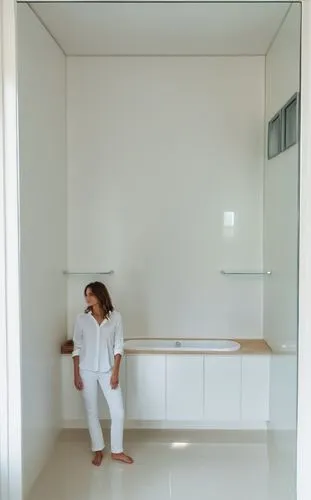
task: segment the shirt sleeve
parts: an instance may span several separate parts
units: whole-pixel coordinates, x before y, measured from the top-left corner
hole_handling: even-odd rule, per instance
[[[123,346],[124,342],[123,333],[123,327],[121,315],[120,315],[117,322],[116,327],[115,333],[114,350],[114,357],[118,354],[122,356],[123,356],[124,351]]]
[[[80,323],[79,318],[77,318],[74,329],[74,335],[73,337],[74,347],[72,355],[72,357],[80,356],[81,349],[82,345],[83,337],[83,332]]]

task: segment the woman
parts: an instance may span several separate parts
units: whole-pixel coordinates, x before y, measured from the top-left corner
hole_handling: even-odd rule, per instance
[[[123,435],[124,413],[121,389],[119,385],[119,375],[121,360],[123,353],[123,332],[121,314],[114,309],[106,286],[99,282],[89,283],[84,292],[87,305],[86,311],[77,318],[74,331],[74,350],[72,355],[74,363],[74,382],[76,389],[82,392],[85,405],[94,458],[92,463],[97,466],[101,465],[103,459],[104,441],[98,415],[97,392],[99,385],[107,401],[111,417],[111,458],[129,464],[133,463],[133,459],[123,453]]]

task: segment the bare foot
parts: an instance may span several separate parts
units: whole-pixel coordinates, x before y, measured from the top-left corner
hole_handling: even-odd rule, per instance
[[[100,466],[103,460],[103,452],[101,451],[97,451],[96,453],[95,451],[93,462],[92,460],[92,464],[98,467]]]
[[[128,464],[133,464],[133,462],[134,462],[132,458],[123,453],[117,453],[119,454],[113,453],[111,453],[111,455],[112,459],[118,461]]]

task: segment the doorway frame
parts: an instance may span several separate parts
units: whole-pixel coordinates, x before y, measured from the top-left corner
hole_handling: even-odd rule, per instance
[[[311,377],[311,0],[303,0],[302,5],[301,61],[301,124],[300,147],[300,214],[299,229],[300,233],[299,250],[299,317],[298,340],[298,384],[297,407],[297,500],[307,500],[311,498],[310,466],[311,460],[311,395],[310,391]]]
[[[17,92],[16,0],[0,0],[0,173],[0,361],[0,491],[2,500],[22,500],[22,461],[21,368],[20,274],[19,251],[19,172],[18,149]],[[300,211],[299,276],[299,334],[298,375],[297,466],[297,500],[309,500],[311,496],[310,466],[311,460],[311,278],[311,0],[303,0],[302,5],[302,27],[301,102],[300,178]]]
[[[17,93],[16,42],[16,5],[15,0],[0,0],[0,158],[0,347],[0,497],[4,500],[22,500],[22,429],[21,406],[21,367],[20,344],[21,340],[20,321],[20,277],[19,254],[19,174],[18,151]]]

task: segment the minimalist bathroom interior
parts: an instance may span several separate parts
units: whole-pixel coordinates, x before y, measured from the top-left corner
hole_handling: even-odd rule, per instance
[[[104,496],[112,500],[184,500],[202,489],[201,498],[228,500],[296,500],[296,431],[298,307],[300,30],[301,8],[300,3],[155,3],[54,2],[18,3],[18,63],[22,368],[23,478],[24,500],[96,500]],[[92,468],[83,400],[73,384],[72,341],[75,317],[85,309],[83,287],[95,280],[105,282],[124,321],[125,348],[120,375],[125,409],[125,443],[136,462],[130,467],[105,460],[101,468]],[[109,428],[109,412],[103,397],[99,401],[103,429]]]

